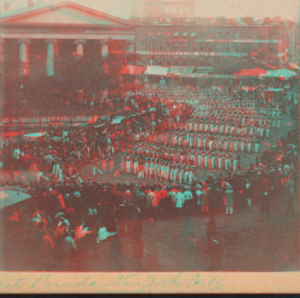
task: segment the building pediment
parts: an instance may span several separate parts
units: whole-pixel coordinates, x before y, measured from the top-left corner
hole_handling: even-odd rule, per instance
[[[2,14],[1,20],[2,24],[27,25],[39,25],[41,26],[46,25],[53,26],[57,25],[62,26],[87,26],[91,25],[96,26],[123,27],[131,27],[126,21],[120,19],[100,12],[86,7],[69,2],[34,9],[6,16]]]

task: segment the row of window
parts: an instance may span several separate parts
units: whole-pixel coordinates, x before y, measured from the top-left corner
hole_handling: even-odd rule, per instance
[[[264,52],[266,48],[266,45],[256,44],[249,44],[249,45],[229,43],[221,43],[217,44],[209,43],[202,44],[204,43],[189,42],[191,43],[171,43],[163,40],[159,42],[155,41],[142,42],[137,44],[137,50],[146,51],[154,51],[152,50],[161,51],[197,51],[220,52],[235,52],[235,53],[251,51],[257,51]],[[278,51],[278,45],[269,44],[266,50],[274,52]]]
[[[203,31],[193,32],[170,32],[168,31],[164,32],[160,31],[156,32],[148,31],[150,32],[138,32],[138,39],[151,38],[157,37],[157,38],[161,37],[166,38],[164,37],[171,38],[187,38],[191,37],[201,39],[257,39],[262,40],[266,38],[266,33],[265,31],[261,30],[249,30],[241,32],[219,32],[211,31],[207,32]],[[274,32],[268,32],[267,37],[269,39],[275,39],[279,35]]]
[[[233,58],[217,57],[213,58],[209,57],[186,57],[166,56],[159,56],[154,58],[152,57],[142,57],[142,59],[143,63],[148,64],[157,65],[191,65],[195,66],[200,65],[213,65],[217,66],[221,64],[227,64],[225,65],[234,64],[238,64],[247,62],[247,58]]]

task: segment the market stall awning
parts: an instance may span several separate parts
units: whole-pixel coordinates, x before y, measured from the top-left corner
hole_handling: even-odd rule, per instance
[[[297,75],[296,72],[286,69],[279,69],[277,70],[271,70],[266,73],[267,74],[262,75],[262,77],[271,78],[278,78],[285,79],[293,77]]]
[[[282,88],[269,88],[265,90],[263,91],[265,92],[283,92],[284,89]]]
[[[175,67],[170,67],[168,73],[168,75],[174,75],[189,74],[193,72],[194,71],[194,67],[184,66],[173,66]]]
[[[254,91],[257,89],[254,87],[247,87],[243,86],[243,87],[237,90],[242,91],[250,92],[248,91]]]
[[[268,71],[264,69],[260,68],[253,68],[251,69],[243,69],[238,72],[234,73],[235,76],[246,76],[259,77],[267,73]]]
[[[72,124],[71,127],[84,127],[88,125],[90,123],[82,122],[77,122],[79,123]]]
[[[142,74],[145,68],[146,67],[142,67],[133,65],[123,65],[120,70],[119,74],[125,74],[138,75]]]
[[[167,75],[169,69],[168,67],[156,66],[147,66],[146,71],[145,70],[144,74],[151,75]]]
[[[112,122],[114,124],[120,124],[122,121],[123,120],[125,119],[125,116],[118,116],[114,118]]]
[[[44,136],[46,132],[35,132],[37,133],[33,133],[24,135],[24,137],[31,138],[36,138]]]

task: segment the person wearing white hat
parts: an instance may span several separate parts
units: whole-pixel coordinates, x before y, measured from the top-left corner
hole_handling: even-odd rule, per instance
[[[60,168],[60,164],[57,158],[55,164],[54,162],[53,170],[53,174],[57,177],[58,177],[58,173]]]
[[[170,164],[169,180],[174,181],[174,177],[173,179],[175,167],[173,164]]]
[[[245,186],[245,194],[247,202],[248,207],[251,207],[252,203],[251,194],[250,196],[250,191],[251,183],[247,182]]]
[[[176,181],[178,173],[178,165],[175,165],[175,168],[173,174],[173,182],[176,183]]]
[[[62,169],[59,169],[58,178],[60,183],[62,184],[63,182],[63,173]],[[42,173],[41,176],[43,176],[43,173],[44,172],[39,172]]]
[[[154,167],[155,167],[153,159],[151,159],[149,166],[149,174],[148,179],[151,180],[152,178],[153,175],[154,177]]]
[[[145,174],[147,180],[149,177],[149,164],[148,159],[147,157],[144,165],[145,169]]]
[[[169,180],[170,174],[170,165],[172,164],[168,163],[167,164],[165,168],[165,181]]]
[[[222,162],[223,154],[221,153],[219,153],[218,160],[218,168],[221,169],[222,169]]]
[[[227,214],[233,215],[233,190],[231,185],[227,182],[225,184],[225,190],[226,206],[226,215],[229,215]]]
[[[190,175],[189,170],[187,166],[184,172],[184,182],[186,185],[189,181],[189,173]]]
[[[216,155],[214,151],[211,157],[211,169],[214,169],[215,167],[216,159]]]
[[[248,150],[248,152],[251,152],[251,144],[252,146],[250,138],[247,138],[246,142]]]
[[[157,183],[159,176],[160,173],[159,169],[159,165],[157,161],[156,161],[154,165],[154,172],[155,180]]]
[[[256,138],[255,145],[255,153],[258,153],[259,149],[259,143],[258,138]]]
[[[234,140],[231,136],[229,140],[229,145],[230,151],[231,153],[234,149]]]
[[[101,175],[104,173],[101,171],[99,161],[97,161],[93,167],[93,176],[95,176],[97,172]]]
[[[220,133],[223,134],[224,132],[224,127],[223,123],[220,127]]]
[[[201,197],[201,209],[202,213],[208,213],[209,211],[209,190],[208,185],[204,182],[202,182]]]
[[[131,158],[127,157],[126,162],[126,174],[129,174],[130,172],[130,159]]]
[[[211,139],[209,140],[208,141],[208,147],[211,152],[213,149],[213,140]]]
[[[230,156],[231,155],[227,154],[225,156],[225,170],[228,170],[230,167]]]
[[[242,153],[244,150],[244,145],[245,139],[243,136],[240,141],[240,149]]]
[[[179,184],[182,184],[184,179],[184,174],[185,172],[183,166],[181,166],[181,169],[179,171]]]
[[[237,157],[237,154],[234,154],[233,167],[233,168],[236,173],[237,169],[238,163]]]
[[[234,141],[234,151],[237,152],[239,151],[239,143],[238,138],[235,138]]]
[[[226,136],[223,140],[223,149],[224,151],[228,151],[228,148],[229,142]]]
[[[253,136],[254,131],[253,128],[254,127],[250,127],[249,135],[252,136]]]
[[[204,167],[207,168],[208,168],[209,164],[209,155],[207,151],[206,150],[204,157]]]

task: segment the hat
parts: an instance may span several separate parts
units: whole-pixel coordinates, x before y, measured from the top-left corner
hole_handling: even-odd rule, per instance
[[[203,188],[207,188],[208,186],[206,182],[202,181],[201,183]]]
[[[227,182],[226,181],[225,187],[228,188],[232,188],[232,186]]]

